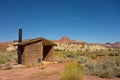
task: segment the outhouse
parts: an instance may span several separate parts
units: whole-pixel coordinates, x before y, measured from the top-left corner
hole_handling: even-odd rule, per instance
[[[42,61],[53,61],[54,59],[54,55],[55,55],[54,51],[54,47],[56,44],[44,38],[40,37],[41,38],[37,38],[23,41],[20,43],[19,43],[15,45],[19,47],[17,48],[20,48],[21,53],[19,57],[17,58],[21,58],[17,60],[21,60],[21,64],[28,65],[35,65],[41,62]]]

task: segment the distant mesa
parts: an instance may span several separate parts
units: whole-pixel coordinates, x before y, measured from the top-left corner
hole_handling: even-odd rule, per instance
[[[0,50],[6,50],[7,47],[8,49],[9,45],[13,44],[10,42],[1,42],[0,45]]]
[[[62,42],[66,42],[75,43],[82,43],[77,40],[72,40],[66,36],[65,36],[63,37],[58,41]]]
[[[61,38],[60,41],[61,42],[71,42],[71,38],[70,40],[67,36],[65,36]]]
[[[71,43],[82,44],[86,44],[86,42],[81,41],[81,42],[77,40],[72,40],[66,36],[63,37],[59,40],[52,40],[50,41],[57,42],[64,42],[62,43],[66,42],[69,43],[67,42]]]
[[[120,48],[120,42],[117,42],[113,44],[113,47],[116,48]]]
[[[116,42],[114,43],[107,43],[103,44],[104,47],[111,48],[120,48],[120,42]]]
[[[70,42],[80,42],[77,40],[73,40]]]

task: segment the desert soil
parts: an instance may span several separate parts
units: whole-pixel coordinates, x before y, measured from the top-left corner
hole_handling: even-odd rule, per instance
[[[52,64],[54,63],[48,63],[50,64],[45,64],[44,69],[42,69],[39,67],[35,67],[23,68],[17,69],[5,70],[1,70],[0,73],[0,80],[60,80],[60,73],[63,69],[64,65],[63,63],[56,63]],[[120,78],[116,78],[110,79],[100,78],[93,76],[86,76],[85,75],[84,80],[120,80]]]

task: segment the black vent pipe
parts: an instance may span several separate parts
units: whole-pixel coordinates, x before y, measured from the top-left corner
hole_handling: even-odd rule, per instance
[[[18,47],[18,64],[22,64],[22,46],[20,45]],[[20,27],[18,34],[18,43],[20,44],[22,42],[22,29]]]
[[[19,37],[18,38],[18,42],[21,43],[22,41],[22,29],[20,27],[18,35]]]

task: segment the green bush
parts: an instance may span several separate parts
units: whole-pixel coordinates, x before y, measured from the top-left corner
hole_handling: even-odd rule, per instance
[[[79,63],[73,62],[68,62],[65,66],[63,72],[61,74],[61,80],[83,80],[84,75],[84,71],[83,67],[78,64]]]

